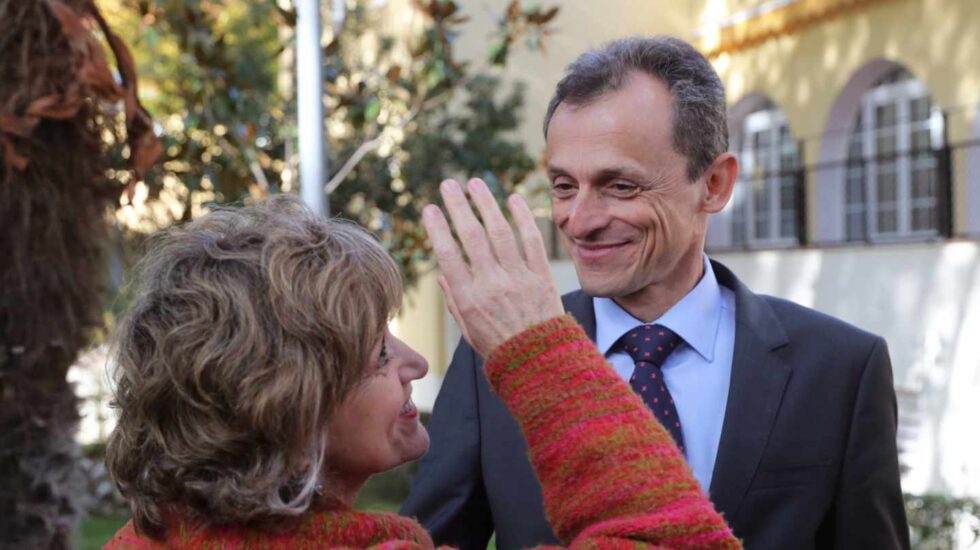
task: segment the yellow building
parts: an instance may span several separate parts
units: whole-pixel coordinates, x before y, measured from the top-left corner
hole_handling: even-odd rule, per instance
[[[546,41],[547,53],[517,52],[505,76],[528,83],[526,120],[522,136],[534,154],[543,148],[541,122],[547,102],[564,67],[585,49],[624,35],[674,34],[695,43],[715,65],[728,90],[732,150],[741,158],[742,174],[730,206],[712,220],[708,241],[709,253],[733,269],[754,291],[782,296],[883,335],[889,343],[900,405],[900,439],[907,491],[980,495],[980,442],[974,425],[980,417],[980,236],[980,32],[980,0],[611,0],[604,2],[566,0],[556,23],[557,33]],[[426,296],[400,321],[407,337],[429,351],[433,374],[427,384],[432,397],[458,338],[431,280],[418,291]],[[459,48],[480,64],[493,20],[508,0],[462,0],[461,4],[472,19]],[[563,291],[577,287],[573,268],[556,248],[553,266]],[[547,201],[537,204],[547,215]],[[444,330],[429,323],[445,322]]]
[[[727,85],[732,149],[740,155],[743,175],[732,203],[712,224],[708,244],[713,256],[728,264],[755,290],[787,297],[884,335],[890,346],[900,407],[900,442],[906,469],[905,490],[980,494],[980,448],[971,434],[980,410],[975,396],[980,388],[980,319],[980,249],[974,239],[980,234],[980,71],[973,54],[980,46],[980,3],[973,0],[810,0],[759,2],[703,1],[693,39],[712,61]]]

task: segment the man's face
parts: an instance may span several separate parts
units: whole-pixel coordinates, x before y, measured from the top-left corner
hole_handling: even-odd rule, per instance
[[[672,105],[669,90],[662,82],[635,72],[622,87],[592,103],[580,106],[561,104],[550,122],[547,137],[548,174],[551,184],[553,219],[573,260],[582,288],[590,295],[626,299],[662,287],[670,288],[681,284],[691,269],[699,269],[708,215],[703,208],[705,184],[687,179],[687,159],[674,150],[672,143]]]

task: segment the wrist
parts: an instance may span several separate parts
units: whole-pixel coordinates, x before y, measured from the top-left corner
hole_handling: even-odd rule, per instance
[[[501,379],[511,372],[523,370],[526,364],[545,354],[553,352],[567,343],[588,340],[587,335],[571,314],[563,314],[533,325],[506,340],[491,351],[485,360],[485,369],[492,386],[496,389]]]

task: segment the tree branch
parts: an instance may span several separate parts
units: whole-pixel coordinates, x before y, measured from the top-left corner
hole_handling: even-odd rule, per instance
[[[423,109],[427,109],[447,100],[444,98],[438,98],[438,100],[431,100],[418,103],[397,125],[388,125],[383,128],[378,136],[361,144],[342,166],[328,182],[325,187],[325,193],[329,196],[342,184],[357,165],[367,154],[380,147],[384,137],[385,130],[392,128],[401,129],[407,126]]]

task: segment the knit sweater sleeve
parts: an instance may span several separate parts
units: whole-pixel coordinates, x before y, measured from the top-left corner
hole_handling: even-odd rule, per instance
[[[702,491],[672,439],[638,397],[619,378],[571,316],[566,315],[538,324],[505,342],[490,354],[485,367],[490,383],[518,421],[528,443],[531,462],[542,485],[546,513],[558,537],[572,548],[617,548],[644,545],[667,548],[741,548],[740,544]]]

